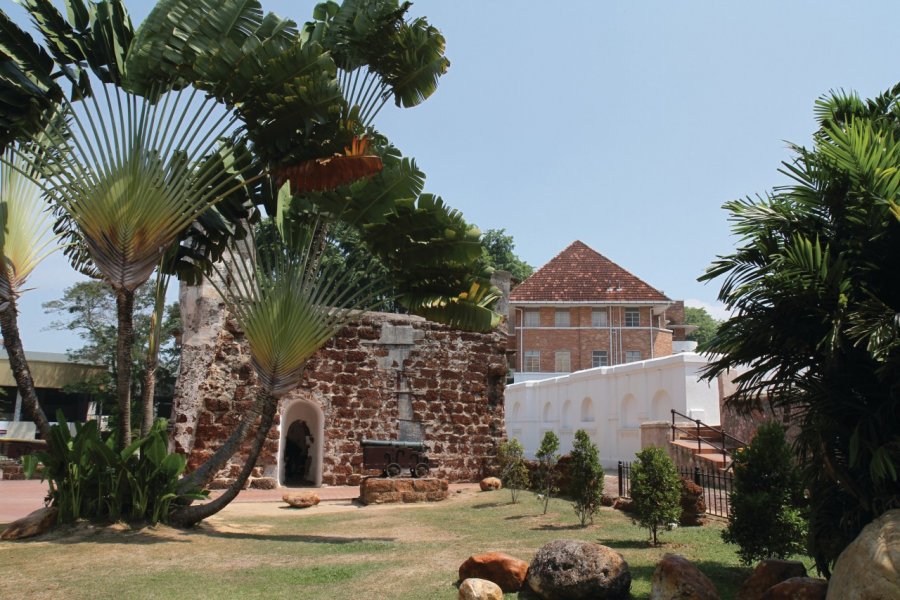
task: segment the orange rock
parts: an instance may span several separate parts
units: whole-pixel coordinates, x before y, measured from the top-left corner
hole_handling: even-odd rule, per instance
[[[320,500],[319,496],[314,492],[301,492],[297,493],[285,493],[282,500],[294,508],[308,508],[319,504]]]
[[[685,600],[719,600],[719,595],[712,581],[684,557],[676,554],[665,554],[657,565],[652,578],[650,600],[668,600],[672,599]]]
[[[491,491],[498,490],[502,488],[502,483],[500,479],[495,477],[488,477],[480,480],[480,489],[483,491]]]
[[[11,540],[27,538],[42,534],[49,530],[56,521],[59,510],[55,507],[46,507],[34,511],[22,518],[11,523],[0,535],[0,539],[5,540]]]
[[[768,589],[781,582],[793,577],[806,577],[806,570],[801,562],[775,559],[768,559],[760,562],[751,574],[744,582],[734,600],[759,600]]]
[[[762,600],[825,600],[828,588],[828,582],[821,579],[806,577],[793,577],[781,582],[768,589],[762,596]]]
[[[498,585],[504,593],[518,592],[524,585],[529,563],[501,552],[489,552],[471,556],[459,567],[459,580],[465,580],[471,578],[485,579]]]

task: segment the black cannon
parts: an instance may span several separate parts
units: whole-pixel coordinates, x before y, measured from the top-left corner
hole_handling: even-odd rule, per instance
[[[404,469],[409,469],[410,475],[417,478],[427,476],[431,470],[424,443],[420,442],[384,440],[374,440],[362,439],[361,444],[363,451],[363,460],[365,469],[381,469],[383,477],[398,477]]]

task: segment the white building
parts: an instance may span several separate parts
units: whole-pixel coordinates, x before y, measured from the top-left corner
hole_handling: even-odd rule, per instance
[[[607,468],[614,467],[619,460],[630,462],[641,448],[640,424],[649,421],[671,421],[671,409],[713,425],[720,424],[718,383],[699,381],[699,372],[709,362],[702,356],[691,351],[659,358],[609,367],[599,367],[539,381],[527,381],[506,387],[505,401],[507,436],[518,439],[523,445],[527,456],[533,457],[545,432],[552,429],[560,437],[561,453],[570,452],[576,429],[585,429],[599,449],[602,465]]]

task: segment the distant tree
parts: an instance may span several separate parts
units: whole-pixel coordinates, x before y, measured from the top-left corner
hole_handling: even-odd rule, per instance
[[[529,471],[524,459],[524,450],[521,443],[517,439],[513,438],[500,443],[498,452],[501,480],[504,486],[510,490],[512,504],[517,503],[519,494],[522,489],[527,489],[530,483]]]
[[[750,446],[736,454],[734,464],[734,489],[731,499],[731,510],[728,527],[722,532],[723,541],[739,545],[738,554],[743,562],[749,565],[763,559],[772,558],[784,559],[805,549],[806,525],[799,506],[802,502],[803,486],[782,426],[775,421],[761,425]]]
[[[701,347],[713,338],[721,322],[715,319],[702,307],[689,307],[685,306],[685,324],[698,326],[698,328],[687,335],[686,339],[690,341],[696,341]]]
[[[678,523],[681,512],[681,484],[677,469],[665,450],[655,447],[648,447],[637,453],[638,460],[631,466],[631,495],[634,507],[634,522],[650,530],[653,545],[658,545],[658,531],[672,523]]]
[[[593,524],[593,516],[600,509],[604,480],[604,473],[600,463],[598,447],[593,443],[585,430],[580,429],[576,431],[572,450],[570,454],[571,461],[570,466],[571,486],[574,509],[580,521],[581,526],[585,527],[589,522]]]
[[[505,229],[488,229],[482,237],[483,253],[482,262],[484,267],[489,268],[508,271],[512,274],[512,278],[518,281],[522,281],[531,275],[535,271],[533,267],[520,259],[514,252],[515,244],[512,236],[505,233]]]
[[[64,290],[62,298],[42,304],[44,312],[58,317],[49,324],[49,329],[73,331],[84,341],[82,347],[67,349],[71,360],[105,365],[108,369],[99,375],[70,386],[69,390],[89,393],[102,404],[104,412],[116,410],[117,360],[117,323],[116,300],[113,289],[102,281],[88,280],[71,285]],[[134,340],[131,355],[131,398],[139,398],[144,374],[146,349],[151,326],[151,316],[154,306],[154,287],[151,283],[140,287],[135,291]],[[156,373],[157,397],[172,394],[179,358],[174,342],[174,334],[180,327],[177,304],[167,308],[162,330],[159,365]],[[131,411],[137,417],[138,411]]]
[[[535,455],[538,462],[538,467],[536,473],[535,484],[540,500],[543,504],[543,514],[547,513],[550,497],[556,490],[556,482],[557,474],[556,469],[559,458],[559,440],[557,436],[552,430],[548,430],[542,438],[540,446]]]

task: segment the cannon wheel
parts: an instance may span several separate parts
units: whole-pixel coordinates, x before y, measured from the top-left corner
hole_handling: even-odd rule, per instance
[[[387,477],[395,477],[400,475],[402,469],[399,464],[395,463],[390,463],[385,470]]]
[[[419,478],[428,476],[430,470],[427,463],[418,463],[414,469],[413,476]]]

